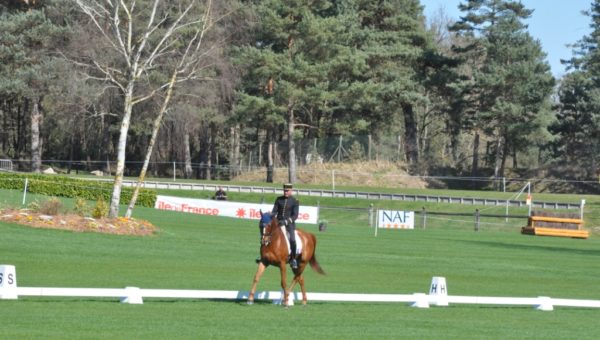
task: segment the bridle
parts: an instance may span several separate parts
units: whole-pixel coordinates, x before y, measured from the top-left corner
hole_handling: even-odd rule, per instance
[[[273,226],[271,226],[272,220],[270,222],[264,223],[262,228],[263,232],[261,240],[261,245],[266,246],[267,246],[271,243]]]
[[[271,242],[272,234],[271,232],[265,233],[267,232],[264,232],[262,237],[261,244],[264,246],[268,246]]]

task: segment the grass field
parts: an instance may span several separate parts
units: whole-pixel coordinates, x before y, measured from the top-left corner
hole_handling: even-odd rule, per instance
[[[53,339],[76,338],[268,338],[483,338],[586,338],[600,338],[599,309],[557,307],[551,312],[538,311],[533,308],[480,305],[455,305],[425,309],[413,308],[403,303],[376,303],[310,302],[307,307],[295,306],[287,310],[265,301],[248,307],[244,301],[224,301],[145,299],[143,305],[120,304],[116,299],[23,297],[18,300],[0,300],[1,338],[38,338]],[[408,294],[428,291],[432,276],[446,276],[449,294],[459,295],[572,298],[600,300],[598,281],[600,274],[600,238],[594,235],[588,240],[525,236],[520,234],[518,227],[486,228],[474,233],[471,224],[460,226],[439,223],[431,228],[399,231],[381,230],[376,238],[360,212],[324,210],[325,218],[333,221],[325,232],[319,232],[313,224],[305,228],[318,236],[317,257],[328,276],[320,276],[309,270],[305,273],[308,292],[355,293],[389,293]],[[121,236],[36,229],[0,222],[0,263],[16,265],[19,286],[118,288],[135,285],[139,288],[249,290],[256,266],[253,261],[259,250],[256,222],[136,208],[134,215],[152,222],[161,229],[156,235],[148,237]],[[278,290],[278,269],[269,267],[259,286],[259,290]],[[12,192],[0,191],[4,202],[14,202],[19,196]],[[365,203],[347,202],[351,206]]]

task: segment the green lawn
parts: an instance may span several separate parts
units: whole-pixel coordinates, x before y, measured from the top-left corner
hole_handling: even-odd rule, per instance
[[[557,307],[551,312],[538,311],[531,307],[476,305],[456,305],[418,309],[403,303],[372,303],[310,302],[307,307],[295,306],[287,310],[265,301],[248,307],[244,301],[225,301],[146,299],[143,305],[120,304],[116,299],[94,298],[23,297],[17,300],[0,300],[1,338],[249,338],[486,338],[599,338],[598,309]],[[471,223],[464,225],[439,223],[427,229],[403,230],[380,230],[377,238],[367,225],[364,212],[333,210],[322,211],[331,222],[326,232],[318,232],[316,226],[306,226],[318,236],[317,257],[328,276],[320,276],[308,269],[305,275],[308,292],[409,294],[428,291],[432,276],[446,276],[449,294],[456,295],[572,298],[600,300],[600,289],[596,289],[600,270],[600,238],[594,235],[586,240],[520,235],[518,227],[484,228],[475,233]],[[16,265],[19,287],[70,287],[123,288],[127,286],[164,289],[249,290],[256,267],[253,261],[259,250],[256,222],[136,208],[135,217],[147,219],[159,227],[161,232],[149,237],[135,237],[36,229],[0,222],[0,263]],[[278,269],[270,267],[259,285],[258,290],[278,290]],[[18,201],[18,194],[0,190],[4,204]]]

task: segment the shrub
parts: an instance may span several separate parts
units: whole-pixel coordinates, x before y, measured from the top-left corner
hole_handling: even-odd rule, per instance
[[[50,176],[46,175],[34,174],[0,173],[0,188],[5,189],[10,189],[23,190],[27,178],[28,181],[27,192],[58,197],[76,197],[93,200],[100,196],[104,197],[105,200],[110,200],[113,183],[100,181],[86,180],[54,175]],[[156,191],[148,189],[141,189],[136,204],[138,206],[153,207],[156,199]],[[133,188],[127,187],[123,187],[121,193],[121,204],[127,204],[132,196]]]
[[[101,196],[97,201],[95,206],[93,210],[92,211],[92,217],[95,218],[100,218],[104,217],[108,215],[108,206],[107,204]]]
[[[42,202],[42,203],[39,208],[39,212],[43,214],[50,215],[57,215],[63,207],[63,203],[58,198],[54,197],[47,200]]]
[[[37,201],[31,201],[27,206],[28,209],[36,212],[40,210],[40,203]]]
[[[87,200],[86,200],[82,198],[77,198],[74,205],[74,212],[78,215],[83,217],[91,215],[90,214],[90,208],[87,203]]]

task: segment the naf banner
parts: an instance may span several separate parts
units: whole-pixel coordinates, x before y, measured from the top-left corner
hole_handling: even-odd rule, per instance
[[[414,211],[400,211],[382,210],[378,210],[377,228],[394,229],[414,229]]]

